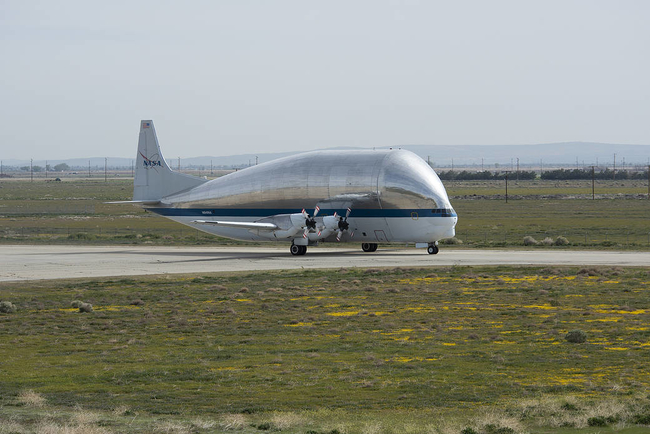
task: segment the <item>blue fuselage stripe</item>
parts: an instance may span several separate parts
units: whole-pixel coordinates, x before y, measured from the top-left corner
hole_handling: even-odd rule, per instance
[[[209,217],[213,216],[226,217],[254,217],[258,218],[275,216],[273,215],[300,213],[302,209],[235,209],[225,208],[217,209],[195,208],[148,208],[148,210],[160,215],[168,217]],[[409,217],[456,217],[457,215],[453,209],[354,209],[349,217],[370,218]],[[346,209],[320,209],[318,216],[320,217],[334,214],[335,211],[338,215],[345,215]],[[311,214],[313,210],[306,211]]]

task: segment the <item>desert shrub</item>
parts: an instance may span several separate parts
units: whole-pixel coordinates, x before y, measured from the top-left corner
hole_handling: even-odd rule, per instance
[[[579,275],[592,276],[598,276],[602,275],[602,273],[598,268],[592,267],[590,268],[583,268],[579,270],[577,274]]]
[[[304,424],[307,420],[302,416],[292,412],[278,412],[273,414],[271,421],[273,426],[280,430],[284,430],[298,426]]]
[[[71,240],[93,240],[97,237],[95,235],[86,233],[84,232],[78,232],[80,233],[69,234],[67,238]]]
[[[17,309],[15,305],[12,303],[8,301],[4,301],[0,302],[0,313],[15,313]]]
[[[447,245],[458,245],[463,244],[463,241],[455,237],[450,237],[452,238],[448,238],[440,240],[439,243]]]
[[[100,414],[90,411],[84,409],[78,406],[75,411],[72,415],[72,420],[79,426],[95,425],[100,419]]]
[[[150,239],[160,239],[161,237],[161,235],[156,233],[146,233],[141,235],[143,238]]]
[[[46,404],[46,399],[39,393],[32,390],[24,390],[19,393],[17,398],[18,402],[25,406],[32,407],[41,407]]]
[[[531,236],[525,236],[523,241],[525,246],[538,245],[539,243],[536,239]]]
[[[93,312],[93,308],[92,304],[88,303],[81,303],[81,305],[79,307],[79,312],[86,313]]]
[[[562,236],[558,236],[556,239],[554,244],[558,246],[564,246],[570,244],[567,238]]]
[[[541,244],[546,246],[550,246],[554,244],[554,240],[552,238],[548,237],[546,237],[540,242]]]
[[[222,416],[222,420],[219,424],[222,429],[231,430],[239,430],[244,428],[248,426],[248,422],[245,416],[241,414],[227,414]]]
[[[560,408],[567,411],[577,411],[579,410],[578,406],[573,403],[569,402],[564,402],[561,406]]]
[[[594,416],[596,417],[592,417],[588,418],[587,422],[588,426],[595,427],[605,427],[609,424],[608,423],[606,418],[602,416]]]
[[[586,342],[587,338],[586,333],[580,330],[572,330],[574,331],[569,331],[565,337],[566,340],[571,343],[582,343]]]
[[[144,301],[140,299],[137,299],[130,302],[130,305],[137,306],[141,306],[145,305],[145,303]]]
[[[514,428],[509,427],[505,427],[497,426],[493,424],[489,424],[484,427],[484,431],[488,434],[514,434],[515,432]]]
[[[650,425],[650,413],[646,414],[638,414],[634,416],[634,423],[639,424],[646,425]]]

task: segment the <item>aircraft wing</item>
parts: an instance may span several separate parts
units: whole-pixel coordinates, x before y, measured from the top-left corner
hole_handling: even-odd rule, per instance
[[[272,223],[246,222],[220,221],[212,220],[195,220],[191,223],[223,226],[228,227],[249,229],[258,230],[275,230],[280,228]]]
[[[151,205],[155,205],[160,203],[162,201],[158,200],[133,200],[129,201],[114,201],[104,202],[104,204],[134,204]]]

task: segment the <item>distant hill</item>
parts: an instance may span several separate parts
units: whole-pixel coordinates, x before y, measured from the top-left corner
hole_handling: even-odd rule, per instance
[[[650,145],[627,145],[581,142],[523,145],[467,145],[459,146],[437,145],[403,145],[398,148],[410,150],[426,160],[428,158],[434,167],[451,167],[452,163],[457,166],[483,166],[487,169],[496,165],[508,167],[519,159],[520,166],[539,166],[541,160],[544,166],[558,165],[567,166],[583,165],[588,166],[597,164],[603,166],[612,166],[615,153],[617,168],[626,165],[648,165],[650,160]],[[257,163],[261,163],[295,154],[299,152],[245,154],[230,156],[206,156],[181,159],[181,167],[198,167],[209,168],[211,164],[215,167],[243,167]],[[104,168],[105,157],[92,157],[63,160],[47,160],[52,167],[60,163],[65,163],[72,167],[87,168],[89,163],[92,168]],[[129,168],[133,162],[133,158],[108,157],[108,168],[124,167]],[[29,160],[4,160],[4,166],[29,166]],[[178,159],[167,159],[168,163],[176,169],[178,163]],[[34,165],[45,166],[45,160],[34,160]],[[330,148],[331,150],[344,149],[363,149],[361,148]]]
[[[564,165],[575,166],[577,161],[579,165],[612,165],[615,153],[617,166],[633,164],[647,165],[650,159],[650,145],[624,145],[581,142],[526,145],[501,145],[485,146],[475,145],[457,146],[435,145],[405,145],[400,148],[410,150],[425,159],[429,157],[434,166],[442,167],[451,165],[452,157],[454,164],[463,165],[475,165],[480,166],[482,162],[485,166],[504,165],[510,165],[512,160],[515,165],[518,157],[521,165],[532,165],[539,166],[541,160],[544,165]]]

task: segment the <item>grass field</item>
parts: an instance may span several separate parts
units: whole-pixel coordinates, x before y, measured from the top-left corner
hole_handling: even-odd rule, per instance
[[[17,311],[0,315],[0,424],[0,432],[247,432],[279,431],[291,433],[484,433],[601,432],[646,433],[650,424],[650,269],[574,268],[451,268],[366,270],[356,269],[58,281],[0,284],[0,300],[13,303]],[[94,311],[83,313],[71,303],[91,303]],[[587,341],[572,343],[566,339],[571,331]]]
[[[570,243],[566,248],[650,249],[649,200],[643,198],[648,187],[641,181],[600,181],[596,189],[599,199],[591,200],[591,184],[587,181],[554,182],[548,181],[523,181],[510,183],[508,204],[504,199],[504,181],[483,182],[448,182],[447,188],[459,217],[456,236],[467,247],[523,246],[523,237],[530,236],[540,242],[547,238],[554,241],[560,236],[566,237]],[[106,183],[101,180],[80,180],[57,182],[0,181],[0,242],[67,243],[239,244],[239,242],[215,237],[148,213],[136,206],[105,204],[106,201],[131,199],[132,180],[118,179]]]

